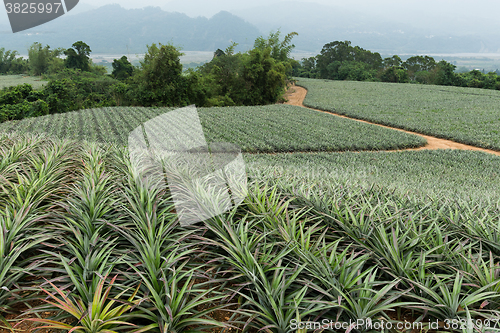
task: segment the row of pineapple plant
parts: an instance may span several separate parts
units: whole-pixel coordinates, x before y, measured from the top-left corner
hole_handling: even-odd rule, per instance
[[[15,330],[25,319],[46,328],[80,332],[202,332],[293,332],[293,322],[354,322],[361,320],[396,322],[409,318],[417,323],[439,322],[441,331],[495,331],[495,327],[486,329],[480,323],[495,323],[500,311],[500,212],[498,204],[442,199],[422,203],[375,186],[363,188],[348,184],[313,184],[292,179],[251,179],[248,196],[240,207],[188,228],[180,225],[167,189],[144,178],[129,160],[126,150],[100,145],[56,140],[41,136],[5,136],[0,137],[0,284],[0,308],[4,327]],[[446,320],[468,319],[474,326],[444,328]],[[364,331],[359,327],[352,326],[340,332]],[[22,319],[10,318],[23,314]]]

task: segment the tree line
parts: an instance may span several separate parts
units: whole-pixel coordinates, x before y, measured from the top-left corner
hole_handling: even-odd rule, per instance
[[[495,71],[485,74],[478,70],[474,70],[463,73],[456,73],[456,66],[444,60],[437,62],[434,58],[427,56],[413,56],[404,61],[397,55],[383,59],[379,53],[366,50],[358,46],[352,46],[350,41],[335,41],[324,45],[320,53],[316,57],[305,58],[293,65],[293,75],[297,77],[303,77],[338,80],[375,81],[401,83],[414,83],[442,85],[493,89],[500,90],[500,78]]]
[[[184,106],[194,104],[200,107],[224,106],[259,105],[276,103],[281,99],[289,81],[295,61],[290,58],[290,54],[294,47],[292,40],[296,33],[290,33],[284,36],[278,31],[270,34],[267,38],[261,37],[257,38],[252,49],[244,53],[235,53],[236,42],[232,44],[224,50],[216,50],[213,60],[195,69],[184,70],[179,58],[183,55],[180,49],[170,44],[156,44],[148,45],[146,54],[139,66],[133,66],[126,56],[114,60],[112,64],[113,72],[108,75],[105,67],[93,64],[90,58],[91,47],[82,41],[75,42],[69,49],[53,49],[36,42],[28,49],[28,59],[19,58],[16,51],[3,51],[0,66],[0,74],[16,74],[20,73],[43,76],[49,82],[41,89],[35,90],[28,84],[3,89],[0,93],[0,122],[34,116],[65,112],[81,109],[114,106]]]

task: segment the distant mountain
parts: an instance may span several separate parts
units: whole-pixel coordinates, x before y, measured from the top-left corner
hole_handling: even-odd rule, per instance
[[[141,9],[125,9],[118,5],[109,5],[74,15],[67,15],[43,25],[15,34],[2,32],[0,43],[0,47],[15,50],[22,54],[26,54],[29,46],[36,41],[49,45],[53,48],[61,47],[68,48],[76,41],[81,40],[88,44],[94,53],[110,53],[115,54],[142,53],[146,52],[146,45],[159,42],[165,44],[170,42],[186,51],[214,51],[219,48],[224,49],[233,41],[239,43],[239,49],[247,49],[251,47],[256,37],[261,35],[256,27],[240,18],[228,12],[220,12],[209,19],[205,17],[191,18],[184,14],[166,12],[157,7],[148,7]]]
[[[350,40],[354,44],[370,50],[386,54],[413,53],[434,53],[497,52],[500,48],[500,38],[486,31],[473,33],[467,33],[462,29],[438,29],[438,23],[427,27],[415,24],[415,18],[411,24],[400,15],[389,19],[387,13],[383,14],[376,11],[369,13],[365,11],[356,11],[330,5],[323,5],[311,2],[284,1],[277,3],[271,3],[242,10],[235,10],[231,12],[258,27],[266,35],[272,30],[280,29],[284,33],[295,31],[300,34],[293,40],[297,51],[314,52],[319,52],[324,44],[337,40]],[[439,22],[439,18],[417,11],[420,19],[428,21],[433,18],[435,22]],[[492,28],[497,25],[492,25],[491,31],[496,33],[497,29]]]
[[[381,10],[359,11],[301,0],[254,0],[250,2],[239,2],[232,0],[172,0],[161,7],[148,7],[140,9],[125,9],[118,5],[109,5],[94,9],[89,5],[83,3],[75,8],[75,14],[69,14],[43,25],[12,35],[6,13],[0,10],[0,46],[24,54],[32,43],[36,41],[55,47],[67,48],[80,39],[90,45],[93,53],[130,54],[145,53],[147,44],[170,42],[186,51],[213,51],[226,48],[233,41],[239,44],[237,51],[250,49],[256,37],[280,29],[283,34],[295,31],[300,34],[292,40],[296,47],[295,51],[317,54],[325,44],[337,40],[350,40],[353,44],[386,55],[401,54],[416,54],[500,52],[500,35],[497,22],[493,20],[483,23],[489,28],[482,32],[470,28],[478,21],[471,19],[468,23],[460,21],[452,22],[443,17],[449,27],[445,30],[437,17],[414,10],[428,25],[424,26],[401,15],[391,16]],[[190,15],[199,14],[204,16],[191,17],[175,11],[184,11]],[[221,8],[230,9],[231,13],[227,11],[214,12]],[[453,23],[464,27],[454,29]]]
[[[99,7],[84,3],[83,3],[80,1],[76,7],[69,12],[68,11],[68,15],[74,15],[83,13],[91,10],[96,9]]]
[[[277,3],[284,0],[258,0],[246,1],[224,0],[171,0],[161,7],[167,12],[179,12],[184,13],[191,17],[196,17],[201,16],[210,17],[222,10],[232,12],[239,11],[258,6],[262,6]]]

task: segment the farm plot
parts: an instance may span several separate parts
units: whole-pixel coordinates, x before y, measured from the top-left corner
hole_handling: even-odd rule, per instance
[[[25,83],[32,85],[33,89],[38,89],[44,86],[47,82],[48,81],[43,81],[38,77],[34,77],[19,75],[0,75],[0,89],[6,88],[7,87],[21,85]]]
[[[337,165],[372,165],[378,156],[390,176],[400,158],[402,169],[409,167],[414,178],[422,166],[433,166],[434,178],[448,169],[461,173],[457,180],[466,177],[459,162],[465,163],[478,182],[492,177],[498,157],[474,152],[446,152],[365,153],[305,154],[281,154],[273,156],[247,156],[250,161],[260,159],[262,171],[269,177],[250,183],[248,196],[240,207],[191,227],[183,227],[174,212],[175,206],[162,188],[140,177],[124,151],[102,145],[32,136],[0,134],[0,217],[2,270],[0,296],[1,314],[22,315],[55,329],[90,331],[129,331],[198,332],[257,332],[263,328],[272,333],[297,332],[297,322],[313,322],[344,323],[371,320],[378,328],[383,323],[401,324],[419,318],[421,332],[433,332],[428,323],[471,323],[487,332],[497,322],[500,309],[500,280],[496,271],[500,261],[499,204],[494,201],[435,196],[419,201],[381,185],[362,188],[348,179],[314,176],[311,167],[318,166],[331,170]],[[268,173],[277,165],[303,168],[308,173]],[[37,306],[31,311],[24,311],[23,303]],[[447,332],[464,332],[454,324]],[[456,181],[446,186],[460,186]],[[367,332],[360,328],[351,332]]]
[[[355,184],[365,188],[377,185],[390,190],[402,197],[410,194],[424,202],[431,198],[462,198],[478,200],[500,201],[500,157],[485,153],[461,150],[421,150],[423,151],[384,152],[293,154],[259,155],[246,155],[245,159],[249,168],[249,176],[256,180],[282,180],[284,184],[290,184],[298,181],[304,184],[320,184],[325,187],[335,186],[335,184],[345,183],[351,186]]]
[[[309,89],[304,104],[310,107],[334,112],[352,117],[426,134],[484,148],[500,150],[500,91],[480,89],[422,85],[318,80],[301,78],[297,84]]]
[[[270,105],[272,106],[215,108],[199,108],[198,112],[208,142],[229,142],[237,145],[245,152],[347,151],[404,149],[426,145],[426,140],[417,136],[333,116],[298,107],[286,105]],[[58,137],[101,142],[110,142],[126,147],[129,133],[146,121],[171,110],[171,108],[116,107],[112,108],[93,109],[28,119],[0,124],[0,132],[36,133],[41,132]]]

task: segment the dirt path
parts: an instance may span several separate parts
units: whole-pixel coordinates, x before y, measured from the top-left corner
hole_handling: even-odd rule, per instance
[[[307,94],[307,90],[305,88],[298,86],[291,86],[285,95],[288,100],[286,104],[304,107],[313,110],[330,114],[335,116],[355,120],[361,122],[375,125],[411,134],[417,135],[426,139],[428,144],[419,148],[403,149],[406,150],[426,150],[449,149],[456,149],[480,151],[500,156],[500,152],[459,143],[453,141],[434,137],[400,129],[374,123],[349,117],[331,112],[319,110],[307,107],[302,104]]]

